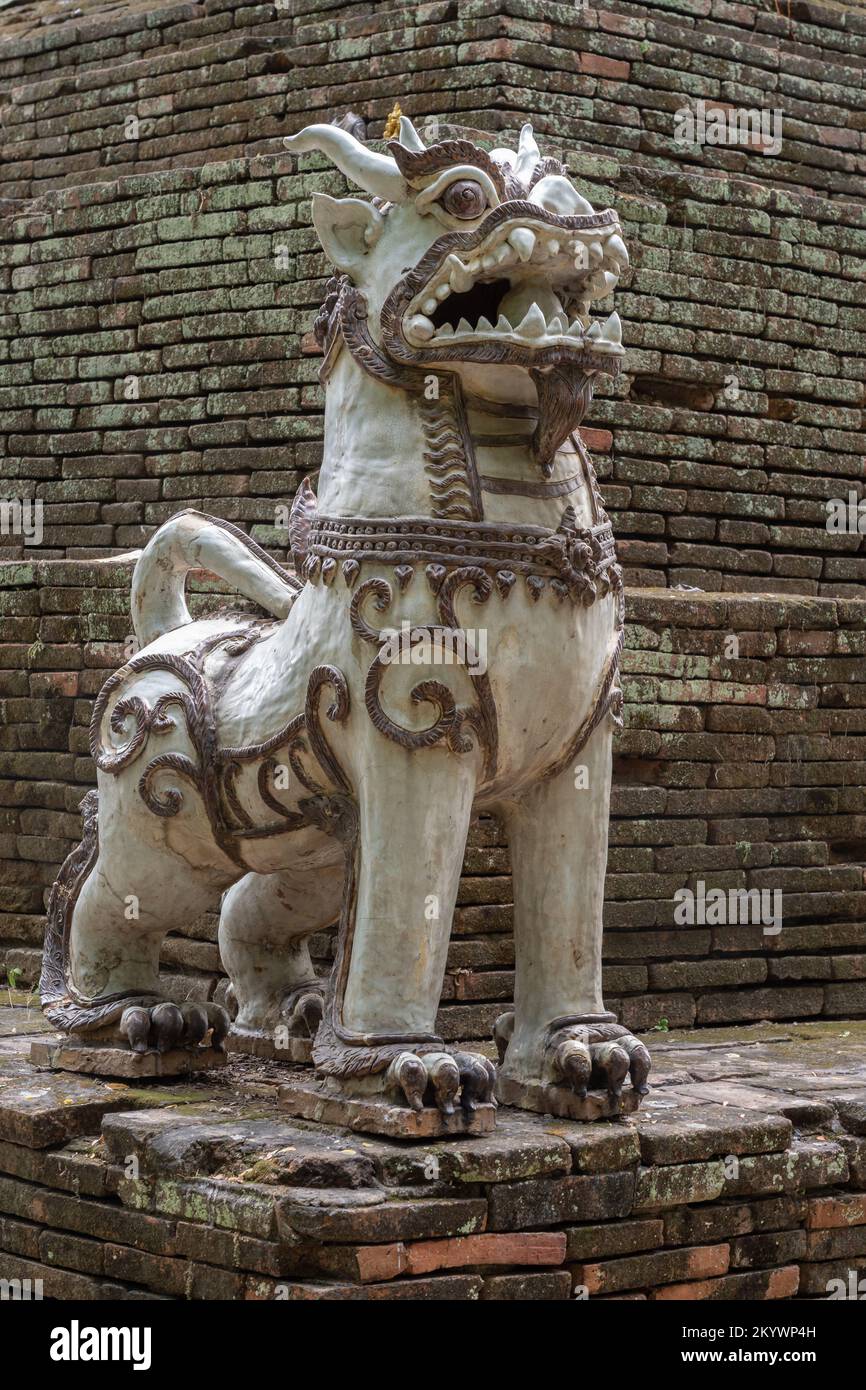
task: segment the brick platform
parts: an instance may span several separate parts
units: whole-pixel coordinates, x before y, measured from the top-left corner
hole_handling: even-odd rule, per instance
[[[0,1009],[0,1239],[4,1278],[42,1279],[45,1297],[96,1299],[519,1299],[618,1298],[755,1300],[829,1297],[833,1280],[866,1273],[866,1025],[815,1024],[760,1027],[653,1039],[656,1083],[640,1114],[615,1123],[584,1125],[501,1109],[494,1135],[454,1142],[395,1142],[284,1118],[275,1099],[285,1068],[247,1058],[233,1060],[227,1073],[193,1084],[127,1086],[34,1072],[26,1060],[32,1029],[43,1023],[20,996],[17,1007]]]

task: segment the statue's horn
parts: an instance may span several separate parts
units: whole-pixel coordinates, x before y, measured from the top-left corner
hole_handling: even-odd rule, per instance
[[[424,152],[426,148],[411,120],[405,116],[401,116],[400,123],[399,138],[400,144],[409,150],[418,153]]]
[[[293,155],[315,150],[324,153],[348,179],[368,192],[392,202],[403,201],[407,196],[407,187],[393,158],[374,152],[348,132],[336,126],[323,124],[308,126],[295,136],[283,138],[286,147]]]
[[[523,183],[527,181],[540,157],[540,150],[534,138],[531,124],[525,123],[521,129],[516,162],[514,172]]]

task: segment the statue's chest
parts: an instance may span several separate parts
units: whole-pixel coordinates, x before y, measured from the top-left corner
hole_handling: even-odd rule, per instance
[[[321,624],[333,633],[348,624],[363,677],[365,707],[380,730],[391,733],[396,711],[405,723],[421,723],[433,701],[445,722],[453,704],[454,732],[473,725],[485,747],[483,781],[523,774],[545,756],[556,761],[593,708],[622,622],[622,583],[608,521],[591,528],[579,527],[565,519],[558,529],[503,523],[445,523],[440,519],[351,519],[315,517],[304,572],[309,585],[333,616]]]

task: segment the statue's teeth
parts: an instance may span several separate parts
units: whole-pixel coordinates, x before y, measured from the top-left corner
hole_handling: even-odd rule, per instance
[[[567,320],[564,316],[557,314],[552,318],[547,326],[550,332],[554,334],[565,334],[568,326]]]
[[[548,252],[551,257],[558,255],[560,248],[560,242],[556,239],[551,239],[547,244]]]
[[[407,330],[415,339],[427,340],[433,336],[434,330],[434,326],[428,317],[421,315],[415,315],[409,322],[407,326]]]
[[[456,331],[459,334],[472,334],[473,330],[471,324],[466,319],[461,317],[458,323]]]
[[[601,243],[596,240],[589,243],[589,257],[591,265],[596,266],[600,264],[604,257],[604,252]]]
[[[627,266],[630,264],[629,254],[624,242],[618,234],[613,234],[608,238],[605,248],[606,253],[612,258]]]
[[[458,257],[452,254],[448,258],[446,264],[450,271],[449,280],[451,289],[457,293],[463,293],[469,290],[474,282],[466,267],[463,266]]]
[[[494,331],[493,326],[486,317],[481,316],[478,321],[476,328],[476,332],[481,333],[491,333]]]
[[[510,322],[504,315],[500,314],[494,331],[498,334],[510,334],[514,331]]]
[[[514,260],[514,251],[508,242],[503,242],[494,253],[494,260],[495,264],[501,265]]]
[[[537,304],[533,303],[528,310],[522,321],[515,331],[521,336],[531,338],[539,338],[545,335],[547,326],[543,313]]]
[[[519,227],[509,232],[508,241],[516,252],[520,260],[525,263],[531,258],[536,242],[536,236],[529,228]]]
[[[448,283],[442,283],[435,289],[435,295],[440,302],[447,298],[450,294],[452,292]]]
[[[576,319],[570,326],[567,331],[567,336],[578,338],[583,338],[583,327],[578,318]]]
[[[448,323],[444,323],[438,330],[436,334],[436,339],[453,335],[454,331],[452,326]]]
[[[602,335],[601,327],[598,322],[594,320],[587,329],[585,334],[586,338],[595,340],[600,338]]]
[[[615,310],[600,329],[601,337],[606,341],[612,344],[621,344],[622,338],[622,330],[621,321],[617,312]]]
[[[438,301],[434,296],[425,300],[421,306],[423,314],[428,315],[428,316],[433,314],[438,306]]]
[[[486,270],[493,268],[496,264],[496,258],[491,252],[483,256],[481,260],[481,267]]]
[[[473,276],[477,274],[481,267],[482,261],[478,258],[473,258],[468,265],[468,270]]]
[[[605,291],[608,293],[613,290],[618,282],[618,275],[609,271],[602,271],[601,274],[603,275],[605,284]]]

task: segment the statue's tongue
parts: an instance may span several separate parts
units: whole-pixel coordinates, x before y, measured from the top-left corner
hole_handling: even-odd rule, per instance
[[[566,317],[562,304],[553,290],[546,283],[527,280],[514,285],[506,294],[498,306],[498,312],[506,317],[514,329],[518,326],[533,303],[537,304],[549,324],[557,314]]]

